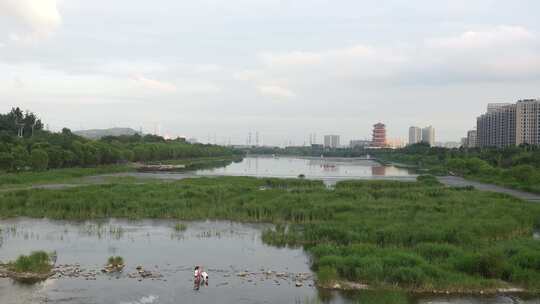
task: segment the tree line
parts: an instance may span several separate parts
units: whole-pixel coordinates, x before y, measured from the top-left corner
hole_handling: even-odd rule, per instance
[[[377,158],[383,161],[388,161],[417,166],[426,169],[435,174],[453,174],[529,191],[540,192],[540,146],[530,145],[511,146],[503,148],[468,148],[450,149],[438,147],[432,147],[421,143],[394,150],[385,149],[374,152]]]
[[[95,141],[76,135],[66,128],[57,133],[44,130],[43,124],[34,113],[28,111],[24,113],[18,108],[13,108],[8,114],[0,114],[0,171],[14,172],[74,167],[91,167],[101,165],[122,163],[135,161],[142,162],[201,157],[231,156],[243,153],[230,148],[215,145],[189,144],[182,138],[167,140],[162,137],[154,135],[108,136]]]

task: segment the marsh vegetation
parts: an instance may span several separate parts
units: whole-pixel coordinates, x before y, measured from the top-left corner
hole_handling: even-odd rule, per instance
[[[53,266],[51,262],[51,258],[49,254],[43,251],[35,251],[28,255],[20,255],[15,261],[8,263],[8,270],[19,273],[27,273],[46,274],[51,272]]]
[[[302,179],[261,179],[238,177],[200,178],[165,183],[96,185],[62,190],[24,190],[0,193],[0,214],[4,217],[24,216],[41,218],[70,219],[127,218],[131,219],[158,218],[183,220],[224,219],[245,222],[266,222],[276,224],[262,234],[263,240],[271,245],[301,247],[312,255],[312,266],[322,283],[343,280],[365,283],[382,288],[399,288],[417,291],[444,290],[459,292],[483,290],[487,292],[511,286],[520,286],[533,291],[540,291],[540,243],[532,237],[534,228],[540,226],[540,205],[526,202],[501,194],[477,191],[470,188],[448,188],[441,185],[432,176],[421,176],[417,182],[369,181],[347,181],[337,183],[334,190],[328,190],[322,182]]]

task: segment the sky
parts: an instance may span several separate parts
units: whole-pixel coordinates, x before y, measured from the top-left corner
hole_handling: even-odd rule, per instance
[[[249,132],[259,132],[260,142],[267,145],[304,144],[314,132],[320,143],[324,134],[340,134],[342,143],[370,137],[373,123],[386,123],[389,137],[407,139],[409,126],[433,126],[436,130],[436,141],[459,141],[476,123],[476,119],[490,102],[510,102],[540,96],[540,0],[399,0],[377,1],[353,0],[91,0],[0,0],[0,112],[8,112],[14,105],[35,112],[52,130],[127,127],[173,137],[184,136],[220,143],[245,144]]]

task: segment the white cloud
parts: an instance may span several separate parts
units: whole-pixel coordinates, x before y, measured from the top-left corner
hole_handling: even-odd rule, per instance
[[[54,32],[62,24],[62,18],[58,8],[58,0],[0,0],[0,17],[10,21],[3,23],[4,28],[0,33],[8,35],[10,39],[15,41],[30,42],[45,38]]]
[[[492,28],[468,31],[456,36],[426,40],[421,56],[415,59],[424,69],[431,70],[433,75],[438,69],[441,73],[446,73],[449,78],[465,81],[478,80],[486,81],[493,80],[513,80],[528,79],[540,77],[540,45],[537,35],[525,28],[517,26],[497,26]]]
[[[139,75],[133,75],[132,79],[139,83],[146,88],[159,91],[166,92],[173,92],[177,90],[177,88],[174,84],[160,81],[144,77],[145,76]]]
[[[246,81],[252,81],[258,79],[261,75],[261,71],[255,70],[243,70],[233,73],[233,78],[237,80]]]
[[[507,26],[503,25],[488,29],[473,31],[467,31],[455,37],[448,37],[428,40],[427,43],[428,47],[434,48],[451,49],[460,49],[465,50],[485,48],[506,47],[512,47],[512,45],[521,45],[530,43],[536,41],[536,36],[524,27],[516,26]]]
[[[281,66],[310,65],[317,64],[321,63],[323,58],[323,54],[319,54],[314,52],[295,51],[291,52],[278,54],[270,53],[262,53],[261,56],[262,59],[265,64],[270,67],[277,66]]]
[[[277,98],[293,98],[297,95],[295,93],[288,89],[277,85],[260,85],[258,86],[257,87],[258,91],[263,95],[270,97]]]
[[[467,82],[474,81],[512,81],[540,77],[540,43],[535,33],[523,27],[502,25],[489,28],[467,31],[457,35],[428,39],[418,42],[393,46],[371,46],[359,44],[348,47],[314,51],[296,51],[275,53],[265,52],[260,55],[261,64],[258,70],[245,70],[235,74],[235,79],[251,81],[256,85],[263,83],[276,83],[276,79],[280,80],[279,85],[295,89],[300,95],[304,90],[298,90],[299,86],[308,90],[321,90],[327,85],[335,87],[340,86],[372,87],[372,85],[391,86],[395,84],[419,83],[423,84]]]

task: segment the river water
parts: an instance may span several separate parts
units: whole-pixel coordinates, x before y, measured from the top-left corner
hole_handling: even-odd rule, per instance
[[[33,286],[17,284],[8,279],[0,279],[0,304],[52,303],[80,304],[99,303],[137,304],[208,303],[422,303],[539,303],[537,299],[528,299],[504,295],[488,297],[415,297],[403,294],[363,292],[347,293],[318,291],[314,286],[312,274],[309,268],[309,256],[300,248],[281,248],[265,245],[261,240],[261,231],[270,226],[258,224],[242,224],[224,221],[186,222],[187,230],[178,232],[175,228],[176,221],[160,220],[129,221],[113,219],[101,222],[91,221],[79,222],[57,221],[20,218],[0,221],[0,261],[8,261],[34,250],[56,251],[58,265],[69,265],[61,268],[65,276],[54,278]],[[124,258],[127,267],[119,274],[106,274],[101,271],[108,257],[118,255]],[[209,284],[195,291],[193,281],[193,265],[203,265],[209,273]],[[152,272],[156,278],[130,277],[139,265]],[[73,268],[80,271],[78,275],[74,275]],[[296,286],[296,281],[301,281],[303,286]]]
[[[236,162],[224,167],[196,171],[197,175],[251,176],[258,177],[295,178],[302,174],[309,179],[319,179],[330,183],[346,179],[386,179],[413,180],[417,176],[409,169],[382,165],[373,160],[358,158],[325,158],[303,157],[283,157],[261,156],[248,156],[240,162]]]
[[[229,303],[325,303],[338,304],[361,303],[365,304],[394,303],[420,304],[435,303],[470,304],[491,303],[540,303],[540,299],[511,295],[485,296],[414,296],[401,293],[355,292],[350,293],[321,291],[315,288],[308,255],[301,248],[278,248],[264,244],[261,239],[261,232],[270,226],[258,224],[243,224],[224,221],[186,222],[187,231],[174,230],[177,221],[159,220],[130,221],[113,219],[99,222],[93,221],[77,222],[19,218],[0,221],[0,262],[5,262],[35,250],[56,251],[58,264],[65,275],[32,286],[16,284],[9,279],[0,279],[0,304],[60,303],[73,304],[109,303],[114,304]],[[296,177],[301,174],[311,179],[319,179],[329,184],[346,179],[380,179],[413,180],[417,177],[412,171],[392,166],[383,166],[371,160],[331,158],[265,157],[249,157],[221,168],[208,169],[185,173],[128,173],[138,176],[171,179],[179,179],[196,176],[213,176]],[[126,267],[121,274],[105,274],[101,272],[109,256],[117,256],[125,258]],[[202,264],[210,275],[209,285],[193,289],[193,265]],[[142,279],[137,274],[136,266],[141,266],[152,273],[153,277]]]

